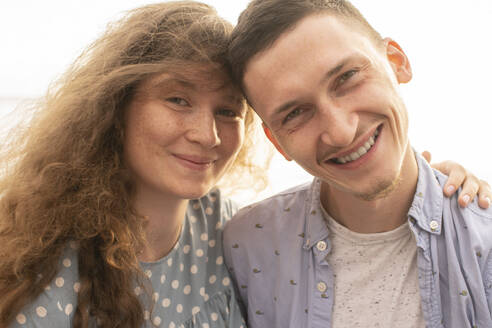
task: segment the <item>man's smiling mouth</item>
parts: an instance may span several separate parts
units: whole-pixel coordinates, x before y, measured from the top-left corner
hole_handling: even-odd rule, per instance
[[[380,127],[378,127],[375,131],[373,135],[369,137],[367,141],[355,151],[347,155],[330,159],[330,161],[336,164],[344,164],[352,162],[358,159],[365,154],[374,146],[375,142],[377,139],[380,132]]]

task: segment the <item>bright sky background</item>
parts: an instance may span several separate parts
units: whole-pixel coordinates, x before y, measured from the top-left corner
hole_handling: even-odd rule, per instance
[[[372,25],[384,36],[390,36],[401,45],[407,54],[413,67],[414,79],[408,84],[401,87],[410,115],[410,139],[414,147],[420,151],[426,149],[432,152],[435,160],[452,159],[461,163],[482,178],[492,183],[492,159],[490,134],[492,113],[492,0],[414,0],[352,0]],[[123,11],[152,2],[137,0],[15,0],[2,0],[0,4],[0,126],[8,126],[13,118],[5,115],[21,100],[42,95],[50,81],[57,77],[73,61],[83,48],[101,34],[107,23],[119,17]],[[308,179],[308,174],[277,156],[273,162],[270,193]],[[248,2],[244,0],[210,0],[206,2],[215,6],[221,15],[233,22]]]

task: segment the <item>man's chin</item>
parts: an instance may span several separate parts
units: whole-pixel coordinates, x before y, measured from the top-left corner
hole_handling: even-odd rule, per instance
[[[376,179],[372,184],[371,188],[367,191],[356,193],[355,196],[360,199],[366,201],[372,201],[385,198],[392,192],[400,185],[402,180],[400,176],[392,180],[390,179]]]

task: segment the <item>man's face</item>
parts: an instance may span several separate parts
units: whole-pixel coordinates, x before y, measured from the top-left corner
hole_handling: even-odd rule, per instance
[[[319,177],[332,187],[365,199],[373,199],[388,190],[398,179],[408,145],[407,130],[408,122],[406,110],[398,91],[398,84],[411,80],[411,70],[406,56],[394,41],[387,39],[379,47],[359,28],[330,15],[313,15],[305,18],[292,30],[285,33],[269,48],[253,57],[247,65],[243,81],[248,97],[256,111],[263,120],[267,135],[286,158],[293,159],[312,175]]]

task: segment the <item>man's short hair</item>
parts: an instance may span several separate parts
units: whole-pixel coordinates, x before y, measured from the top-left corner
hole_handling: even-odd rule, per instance
[[[298,22],[309,15],[320,14],[328,14],[339,17],[359,25],[363,31],[377,43],[382,41],[382,37],[367,21],[358,10],[349,1],[341,0],[253,0],[241,14],[231,37],[228,55],[230,60],[235,81],[245,89],[242,82],[246,67],[250,59],[260,52],[269,48],[283,33],[294,28]]]

